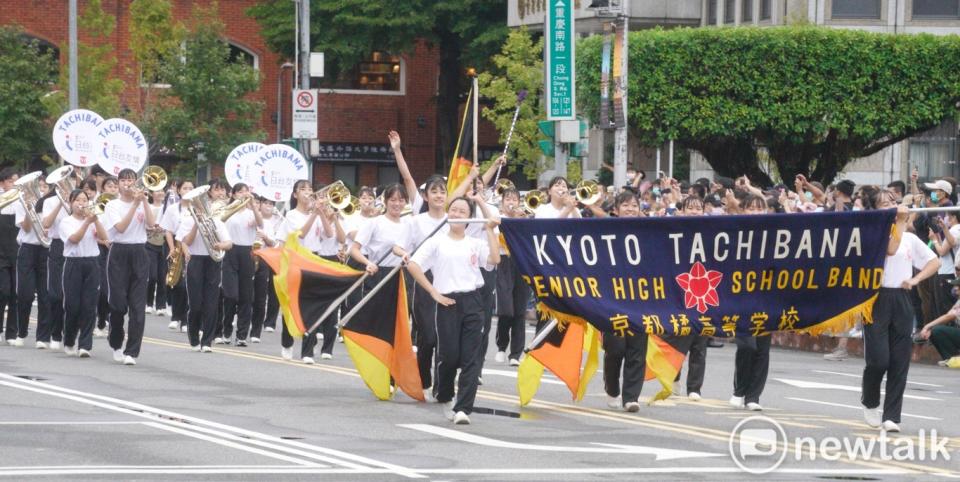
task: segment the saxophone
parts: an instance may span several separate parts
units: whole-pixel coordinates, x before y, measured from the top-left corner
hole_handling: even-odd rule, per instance
[[[185,264],[184,245],[180,242],[176,240],[174,249],[171,254],[171,258],[166,277],[166,284],[170,289],[177,285],[182,277]]]

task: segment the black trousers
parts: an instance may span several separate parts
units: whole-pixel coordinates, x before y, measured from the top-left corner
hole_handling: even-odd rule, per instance
[[[191,346],[211,346],[216,336],[217,313],[219,301],[221,275],[220,262],[215,262],[209,255],[193,255],[187,264],[186,271],[186,286],[189,310],[188,315],[188,338]],[[200,336],[200,330],[204,332],[201,340]]]
[[[413,324],[416,328],[417,361],[423,388],[430,388],[433,384],[432,372],[434,367],[434,354],[437,343],[436,323],[437,309],[437,304],[426,290],[415,282],[413,298]],[[426,276],[432,283],[432,273],[428,272]]]
[[[232,325],[234,318],[237,318],[237,340],[246,340],[250,329],[254,296],[254,264],[250,246],[235,245],[232,249],[228,250],[222,263],[223,320],[224,326],[224,335],[232,332],[227,325]]]
[[[18,330],[18,318],[16,284],[16,270],[15,265],[0,268],[0,328],[6,339],[16,338]]]
[[[101,285],[97,314],[97,328],[102,329],[106,328],[110,313],[109,298],[107,272],[107,262],[109,249],[103,245],[98,245],[100,252],[99,260],[101,276],[100,287]]]
[[[188,298],[186,286],[186,267],[183,268],[185,270],[178,283],[171,288],[167,288],[168,297],[171,308],[171,321],[178,321],[181,327],[188,324]]]
[[[686,383],[686,387],[687,395],[694,392],[700,393],[703,385],[706,363],[707,344],[709,337],[691,334],[692,338],[687,355],[688,373]],[[678,373],[675,381],[679,381],[682,370]]]
[[[332,354],[339,330],[339,316],[347,313],[348,307],[347,300],[334,312],[323,321],[318,329],[323,336],[323,341],[321,345],[321,353]],[[317,342],[316,339],[316,330],[313,335],[311,340],[304,340],[305,344],[310,343],[310,350],[313,350]],[[329,261],[339,263],[339,258],[335,255],[321,255],[320,257]],[[316,321],[314,319],[311,323]]]
[[[521,278],[516,264],[510,256],[501,256],[501,261],[497,268],[497,275],[496,310],[498,318],[498,323],[496,335],[496,343],[499,351],[505,351],[509,348],[508,358],[513,359],[519,359],[523,352],[525,341],[525,319],[527,303],[529,296],[529,287]]]
[[[864,334],[865,366],[862,379],[862,404],[868,408],[877,408],[880,404],[880,388],[884,375],[886,375],[886,392],[883,405],[883,418],[900,424],[903,396],[906,385],[912,349],[912,331],[913,327],[912,312],[907,291],[896,288],[881,288],[873,309],[873,323],[864,324]]]
[[[637,402],[643,386],[646,366],[645,361],[646,356],[648,335],[641,332],[630,336],[620,337],[610,333],[603,333],[604,362],[604,382],[605,392],[612,397],[622,396],[622,403]],[[623,367],[622,390],[620,381],[621,367]]]
[[[481,349],[484,310],[482,297],[479,289],[471,292],[446,294],[446,296],[455,300],[455,304],[449,307],[438,305],[436,319],[437,339],[437,366],[436,370],[437,382],[436,396],[438,401],[443,403],[451,401],[454,396],[454,381],[457,376],[457,370],[460,369],[454,412],[462,411],[468,414],[472,413],[481,371]]]
[[[123,354],[137,359],[141,348],[145,319],[147,273],[143,266],[147,254],[143,244],[123,244],[115,243],[110,247],[107,263],[108,292],[110,311],[109,345],[116,351],[123,347],[124,335],[124,316],[128,319],[127,340]]]
[[[760,337],[736,337],[737,350],[735,358],[734,391],[733,396],[744,397],[744,403],[759,403],[759,398],[763,391],[767,377],[769,367],[771,340],[771,336],[762,336]]]
[[[481,267],[480,271],[484,280],[484,285],[480,290],[483,312],[483,325],[482,338],[478,347],[479,351],[480,365],[481,373],[486,353],[488,348],[493,315],[496,303],[497,270],[487,271]]]
[[[49,341],[49,331],[46,340],[39,338],[40,326],[48,327],[50,322],[50,306],[48,298],[46,278],[46,263],[49,249],[41,245],[22,243],[19,249],[17,263],[17,284],[16,289],[18,301],[18,324],[15,337],[26,338],[28,334],[29,318],[35,296],[38,302],[38,341]]]
[[[38,341],[48,342],[52,340],[61,342],[63,333],[64,323],[63,286],[62,282],[64,265],[63,248],[63,242],[59,239],[52,239],[48,250],[49,254],[47,262],[47,285],[48,301],[50,305],[50,314],[49,321],[45,326],[38,324],[37,335]]]
[[[252,318],[251,337],[261,338],[262,329],[267,326],[275,329],[276,321],[279,310],[279,303],[276,296],[276,292],[273,286],[273,276],[274,274],[267,263],[261,261],[255,272],[254,281],[254,293],[252,311]]]
[[[79,349],[92,350],[93,336],[101,277],[98,257],[80,257],[66,258],[63,273],[63,306],[65,313],[64,338],[64,346],[73,347],[77,343],[79,334]]]
[[[146,247],[148,258],[147,262],[148,266],[147,305],[155,307],[157,309],[163,309],[167,307],[168,290],[166,285],[167,265],[167,257],[168,251],[165,243],[158,246],[147,243]]]
[[[934,346],[943,360],[946,360],[955,356],[960,355],[960,327],[954,326],[939,325],[932,328],[929,340]]]

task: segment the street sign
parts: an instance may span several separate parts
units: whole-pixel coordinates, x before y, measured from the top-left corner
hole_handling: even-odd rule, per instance
[[[293,137],[300,139],[318,139],[317,129],[318,117],[317,95],[318,91],[315,89],[306,89],[308,90],[295,89],[293,92],[293,111],[292,115],[293,123]]]
[[[311,52],[310,57],[310,65],[309,63],[310,75],[312,77],[324,77],[325,62],[324,57],[324,53],[320,52]]]
[[[546,11],[545,65],[546,69],[546,99],[548,107],[547,120],[574,120],[576,115],[575,102],[575,57],[574,47],[575,35],[573,9],[573,0],[548,0],[549,7]]]

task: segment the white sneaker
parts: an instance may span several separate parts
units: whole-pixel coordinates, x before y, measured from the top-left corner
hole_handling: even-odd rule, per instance
[[[81,358],[90,358],[91,355],[89,351],[85,349],[79,349],[78,353],[78,357]]]
[[[63,346],[62,342],[56,341],[51,341],[49,346],[51,350],[59,350],[63,348]]]
[[[251,343],[259,344],[261,341],[259,337],[251,337],[250,342],[251,340]]]
[[[612,409],[618,409],[622,407],[622,405],[619,397],[612,397],[608,395],[607,398],[607,406]]]
[[[150,314],[152,315],[156,313],[156,311],[154,307],[152,306],[146,306],[145,310],[146,314]]]
[[[449,401],[450,402],[443,403],[443,411],[444,415],[448,420],[453,421],[455,414],[453,410],[455,404],[453,400]]]
[[[729,400],[729,404],[732,408],[737,409],[741,409],[745,408],[744,397],[732,396]]]
[[[838,348],[832,352],[828,353],[823,356],[824,359],[830,361],[842,361],[846,359],[849,355],[846,349]]]
[[[863,407],[863,413],[865,422],[872,428],[877,428],[881,426],[881,412],[879,407],[871,409],[872,408]]]
[[[696,402],[701,400],[702,399],[701,395],[697,392],[692,392],[688,394],[688,400],[691,401]]]
[[[247,344],[246,340],[237,340],[236,345],[238,347],[246,347],[247,345]]]
[[[412,348],[412,350],[414,354],[418,353],[418,347],[415,345],[413,345]]]
[[[126,356],[123,361],[123,364],[129,366],[136,365],[137,363],[135,358],[131,356]]]
[[[634,413],[639,411],[640,407],[639,403],[635,401],[633,402],[629,402],[624,405],[624,409],[627,413],[628,412]]]
[[[900,428],[898,424],[890,420],[885,420],[882,424],[882,430],[889,432],[893,432],[900,433]]]
[[[77,351],[76,347],[66,346],[63,350],[66,355],[69,356],[75,356],[77,355]]]
[[[498,351],[495,356],[495,361],[501,363],[505,362],[506,360],[506,352],[504,351]]]
[[[200,352],[203,353],[210,353],[212,352],[212,348],[209,346],[203,346],[200,348]]]
[[[302,362],[307,365],[313,365],[315,364],[315,360],[311,357],[302,357]]]
[[[124,356],[122,350],[114,350],[113,353],[113,357],[114,361],[120,363],[124,361]]]
[[[174,331],[180,330],[179,329],[179,322],[177,321],[171,321],[168,325],[168,329]]]
[[[339,335],[338,334],[337,341],[340,343],[344,343],[344,339],[343,336]]]
[[[751,402],[746,404],[746,409],[750,411],[761,411],[763,410],[762,406],[758,403],[754,402]]]
[[[281,355],[282,359],[287,360],[292,360],[293,353],[292,348],[282,348],[281,353]]]
[[[511,358],[509,361],[509,365],[512,367],[517,367],[520,365],[520,361],[519,360],[515,358]]]
[[[321,353],[321,357],[320,358],[324,360],[329,360],[333,358],[332,354],[328,353]]]
[[[180,332],[183,333],[187,333],[188,329],[188,326],[186,325],[184,325],[180,327]]]
[[[36,349],[43,350],[41,349],[46,349],[50,348],[49,344],[45,342],[39,341],[37,341],[35,347],[36,345]]]
[[[276,330],[272,327],[265,327],[264,330],[264,332],[268,333],[272,333]]]
[[[438,401],[437,400],[435,396],[433,395],[432,388],[425,388],[427,389],[423,389],[424,398],[426,402],[430,403],[434,403]]]
[[[192,347],[191,345],[191,350],[195,352],[200,352],[201,348],[201,346],[199,345],[193,345]]]
[[[471,423],[468,415],[464,411],[459,411],[454,415],[453,420],[454,424],[459,425],[468,425]]]
[[[162,308],[164,309],[157,309],[156,311],[156,315],[161,316],[170,316],[170,315],[167,308]]]
[[[221,345],[225,343],[224,338],[220,337],[216,337],[214,341],[214,345],[215,344]]]
[[[8,344],[11,346],[16,347],[20,347],[24,346],[24,339],[20,337],[8,340]]]

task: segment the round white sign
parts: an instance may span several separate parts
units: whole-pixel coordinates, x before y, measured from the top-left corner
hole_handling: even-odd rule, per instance
[[[251,183],[254,192],[263,197],[277,202],[286,201],[292,193],[294,184],[299,180],[306,180],[308,175],[306,162],[300,152],[289,146],[282,144],[272,144],[259,151],[252,170],[254,178]]]
[[[54,127],[52,135],[54,146],[60,156],[67,162],[75,166],[88,167],[98,163],[98,155],[97,150],[100,145],[97,139],[98,132],[105,122],[100,115],[92,111],[81,109],[76,109],[63,114],[57,121]]]
[[[260,171],[255,171],[254,163],[258,160],[258,153],[268,146],[261,143],[249,142],[240,145],[234,148],[229,155],[225,163],[225,176],[228,182],[231,186],[241,183],[247,184],[252,189],[255,181],[260,181],[256,178]]]
[[[99,129],[97,135],[99,164],[108,174],[116,176],[122,170],[126,168],[139,172],[146,163],[148,156],[148,146],[145,138],[140,130],[132,123],[124,119],[114,118],[105,121]]]

